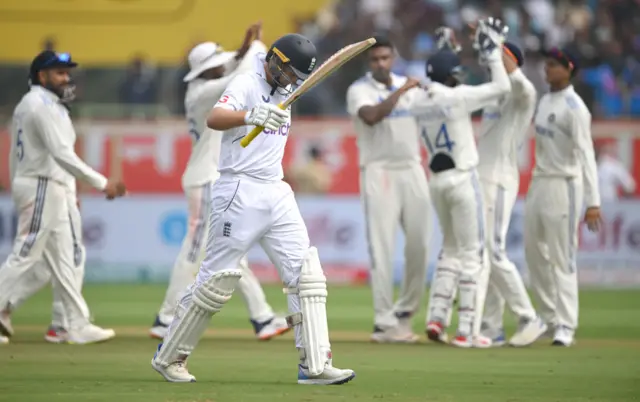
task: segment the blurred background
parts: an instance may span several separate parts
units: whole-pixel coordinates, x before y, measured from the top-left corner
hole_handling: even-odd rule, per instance
[[[105,174],[121,172],[130,189],[130,197],[111,203],[83,188],[82,203],[85,237],[88,249],[87,280],[92,281],[166,281],[186,228],[186,208],[180,181],[191,147],[183,115],[184,77],[188,70],[185,57],[194,44],[210,39],[232,50],[239,46],[248,25],[263,20],[264,41],[268,45],[282,34],[295,31],[306,35],[317,45],[322,61],[345,45],[381,32],[393,39],[398,51],[395,72],[418,77],[424,76],[424,60],[434,51],[433,31],[444,24],[454,28],[464,43],[463,57],[472,85],[487,80],[464,34],[465,25],[487,15],[502,18],[510,27],[510,39],[526,51],[525,71],[540,93],[546,92],[540,50],[552,46],[567,46],[580,56],[582,68],[574,84],[594,115],[593,134],[598,156],[605,222],[602,233],[593,236],[582,231],[580,261],[582,284],[594,286],[640,286],[640,191],[636,185],[640,175],[640,0],[297,0],[250,0],[231,2],[204,0],[5,0],[0,1],[0,255],[3,259],[10,249],[16,222],[9,192],[7,155],[9,147],[7,128],[14,107],[26,90],[29,61],[43,48],[72,53],[80,65],[74,75],[79,91],[71,112],[79,135],[78,151],[88,163]],[[359,203],[357,152],[353,127],[344,110],[346,88],[366,71],[366,60],[361,57],[346,65],[294,105],[295,118],[285,157],[286,180],[295,188],[313,243],[318,246],[330,282],[362,283],[367,280],[368,260],[363,214]],[[515,208],[508,241],[510,255],[523,271],[522,226],[522,199]],[[521,198],[526,193],[533,164],[533,138],[528,139],[521,151]],[[263,280],[277,281],[277,275],[265,255],[257,249],[250,253],[252,267]],[[400,278],[402,263],[402,236],[398,234],[395,277]],[[438,230],[434,229],[431,251],[433,261],[442,240]]]

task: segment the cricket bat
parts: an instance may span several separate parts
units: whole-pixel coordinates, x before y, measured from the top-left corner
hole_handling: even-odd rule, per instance
[[[286,109],[304,94],[347,62],[376,43],[374,37],[369,39],[346,46],[334,54],[317,68],[299,87],[295,89],[289,98],[284,102],[278,105],[282,110]],[[240,141],[242,148],[247,147],[265,128],[257,125],[253,130]]]

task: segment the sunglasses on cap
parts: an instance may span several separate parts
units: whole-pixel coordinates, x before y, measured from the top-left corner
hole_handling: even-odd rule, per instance
[[[70,53],[66,52],[64,53],[55,53],[55,56],[54,56],[42,64],[41,69],[54,65],[65,65],[71,67],[75,66],[77,64],[72,61]]]

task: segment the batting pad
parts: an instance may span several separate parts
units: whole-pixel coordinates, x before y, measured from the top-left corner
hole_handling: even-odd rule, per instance
[[[324,371],[325,365],[331,356],[327,321],[326,306],[327,291],[325,278],[318,256],[318,250],[314,247],[310,247],[303,263],[299,282],[298,291],[301,303],[303,334],[308,368],[310,375],[319,375]]]
[[[170,332],[164,340],[161,348],[156,357],[157,362],[166,366],[176,361],[182,355],[190,355],[210,322],[212,316],[221,310],[231,297],[242,275],[242,271],[235,269],[213,274],[208,280],[196,287],[193,291],[191,302],[186,310],[179,305],[175,320],[179,321],[171,324]]]
[[[460,273],[458,269],[447,267],[441,265],[436,267],[436,271],[430,289],[430,296],[427,321],[438,321],[446,326],[450,325],[453,304],[453,300],[456,294],[458,279]]]

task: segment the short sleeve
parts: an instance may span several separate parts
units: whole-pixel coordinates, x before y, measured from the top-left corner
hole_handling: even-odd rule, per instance
[[[347,92],[347,112],[351,115],[357,117],[360,109],[365,106],[374,105],[374,102],[371,101],[367,95],[367,90],[366,86],[361,83],[353,83],[349,88]]]
[[[214,108],[221,108],[238,111],[246,110],[247,100],[249,92],[250,92],[249,87],[252,80],[249,76],[242,74],[233,78],[220,97],[220,98],[214,106]]]

